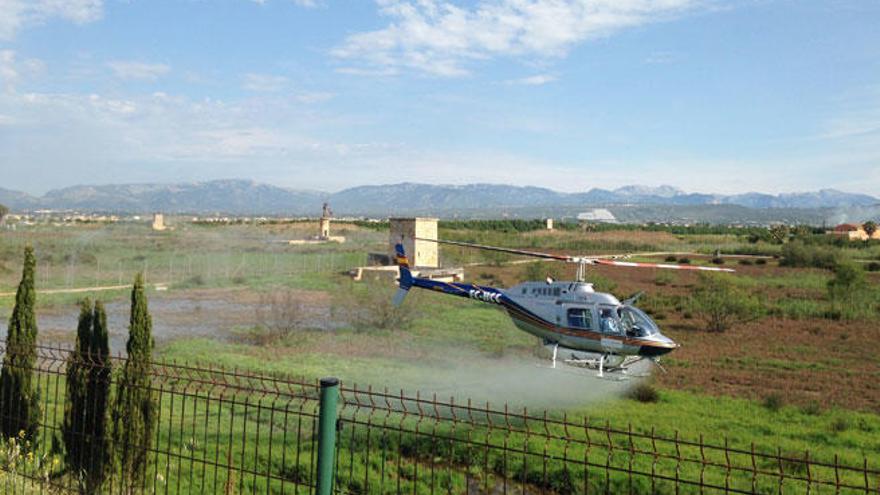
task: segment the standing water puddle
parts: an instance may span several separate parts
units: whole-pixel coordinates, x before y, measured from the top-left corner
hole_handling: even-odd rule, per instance
[[[235,302],[244,299],[237,294],[222,291],[215,293],[201,293],[195,296],[182,293],[171,295],[150,295],[149,306],[153,324],[152,333],[157,343],[183,337],[211,337],[225,340],[231,337],[235,329],[251,327],[257,323],[256,302]],[[73,343],[79,314],[78,306],[72,305],[68,307],[55,307],[38,311],[37,318],[40,340],[42,344]],[[112,353],[124,353],[128,334],[130,302],[126,299],[105,303],[109,329],[110,345]],[[313,308],[306,323],[313,328],[320,328],[327,325],[327,308]],[[0,318],[0,337],[5,340],[10,310]]]

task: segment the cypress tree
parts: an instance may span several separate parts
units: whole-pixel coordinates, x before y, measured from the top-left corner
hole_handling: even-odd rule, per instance
[[[68,469],[72,470],[77,477],[85,470],[88,463],[87,455],[87,425],[85,421],[85,411],[89,406],[87,396],[87,387],[93,319],[90,299],[86,298],[80,302],[80,313],[74,350],[68,359],[66,373],[66,396],[64,420],[62,426],[62,437],[65,447],[65,462]]]
[[[128,485],[124,491],[133,492],[143,479],[146,470],[148,451],[152,441],[156,414],[150,378],[153,343],[151,318],[148,311],[142,274],[137,274],[131,296],[131,310],[129,336],[126,348],[128,356],[119,377],[113,410],[113,440],[121,470],[122,481]]]
[[[7,346],[0,371],[0,432],[9,439],[23,433],[24,438],[32,442],[35,440],[40,416],[39,392],[33,376],[36,363],[36,349],[37,327],[35,312],[36,295],[34,283],[34,275],[36,263],[33,248],[28,245],[25,249],[25,257],[22,278],[17,290],[15,304],[8,326],[7,339]]]
[[[96,493],[104,480],[110,460],[109,441],[106,430],[111,374],[106,314],[102,303],[96,300],[93,312],[87,299],[82,302],[75,350],[68,363],[67,374],[67,400],[62,435],[65,445],[65,459],[67,467],[72,470],[83,483],[80,488],[86,493]]]
[[[111,372],[111,365],[107,321],[106,313],[103,305],[100,301],[96,301],[94,309],[91,345],[90,349],[92,365],[89,371],[87,386],[87,399],[86,422],[89,434],[89,455],[90,463],[88,467],[87,486],[87,493],[95,493],[104,481],[111,461],[109,439],[107,433],[107,410],[110,400]]]

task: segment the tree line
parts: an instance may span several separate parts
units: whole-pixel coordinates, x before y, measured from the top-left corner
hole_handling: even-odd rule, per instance
[[[152,327],[142,275],[137,274],[131,292],[131,312],[127,348],[128,358],[116,373],[116,388],[112,390],[113,374],[110,356],[106,313],[102,302],[85,299],[81,301],[75,345],[66,365],[65,409],[59,442],[52,441],[53,448],[61,451],[65,469],[57,476],[67,475],[76,480],[82,493],[99,493],[112,472],[118,473],[125,492],[133,493],[143,480],[156,421],[156,405],[150,386],[150,370],[153,346]],[[35,370],[37,366],[37,337],[35,273],[36,261],[33,248],[25,247],[22,277],[17,289],[13,311],[9,321],[5,352],[0,370],[0,434],[10,442],[18,443],[25,454],[35,452],[40,433],[41,399]]]

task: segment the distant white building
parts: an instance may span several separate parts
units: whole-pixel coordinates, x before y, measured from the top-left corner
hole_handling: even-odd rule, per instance
[[[163,231],[167,228],[164,223],[164,215],[161,213],[155,213],[153,217],[152,229],[155,231]]]
[[[602,208],[596,208],[578,214],[576,219],[590,222],[613,223],[618,223],[617,219],[614,216],[608,209]]]

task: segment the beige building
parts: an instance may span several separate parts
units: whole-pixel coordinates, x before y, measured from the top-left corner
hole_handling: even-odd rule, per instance
[[[390,218],[390,234],[389,241],[390,253],[393,260],[394,254],[394,246],[398,243],[402,243],[407,256],[412,267],[427,268],[439,268],[439,245],[435,242],[416,240],[417,238],[426,239],[438,239],[438,220],[434,218]]]
[[[840,224],[827,233],[829,234],[844,237],[850,240],[859,240],[864,241],[870,239],[880,240],[880,229],[879,229],[869,236],[865,230],[863,225],[855,224]]]
[[[156,231],[163,231],[167,229],[164,223],[164,215],[161,213],[155,213],[153,217],[152,229]]]

